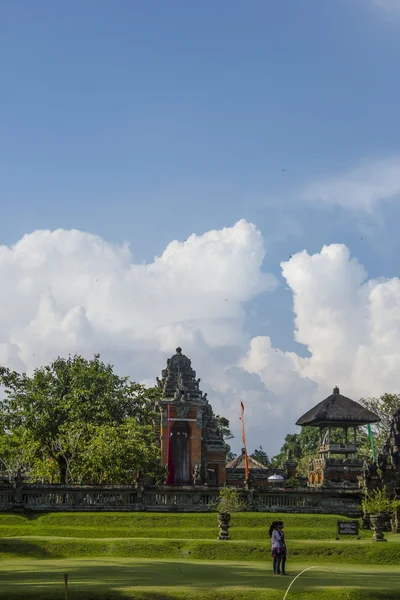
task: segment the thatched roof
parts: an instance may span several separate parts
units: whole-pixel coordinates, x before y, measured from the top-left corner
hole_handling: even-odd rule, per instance
[[[340,394],[338,387],[335,387],[332,394],[298,419],[295,425],[306,426],[331,425],[337,426],[346,425],[351,425],[355,426],[378,422],[380,419],[376,414],[354,401]]]
[[[227,464],[225,468],[234,469],[245,469],[245,456],[243,452],[242,454],[238,456]],[[266,466],[261,463],[253,458],[249,456],[248,459],[248,464],[249,470],[257,470],[255,469],[270,470]]]

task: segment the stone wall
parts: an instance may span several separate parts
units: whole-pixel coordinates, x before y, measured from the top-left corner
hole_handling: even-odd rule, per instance
[[[0,511],[19,510],[42,511],[119,511],[180,512],[207,512],[218,497],[220,487],[202,486],[160,486],[156,487],[116,486],[90,486],[44,485],[17,482],[13,484],[0,485]],[[260,512],[341,514],[356,517],[360,516],[361,492],[352,490],[330,490],[306,488],[298,489],[288,489],[272,488],[267,490],[239,489],[241,496],[249,511]]]

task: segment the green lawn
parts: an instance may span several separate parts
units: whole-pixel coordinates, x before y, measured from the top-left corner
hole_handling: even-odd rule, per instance
[[[283,600],[285,590],[294,576],[304,568],[311,566],[318,567],[302,575],[295,583],[286,600],[400,600],[400,535],[386,534],[388,542],[383,544],[372,543],[372,532],[361,532],[361,539],[335,539],[337,515],[283,515],[259,513],[244,513],[233,515],[231,533],[233,539],[228,542],[217,542],[216,514],[104,513],[2,514],[0,516],[0,598],[19,600],[36,598],[54,600],[63,598],[63,572],[69,572],[69,600],[121,600],[131,598],[147,600]],[[267,535],[269,523],[279,517],[285,521],[289,552],[288,569],[291,577],[276,577],[271,574],[270,544]]]
[[[8,560],[0,562],[0,588],[2,597],[17,600],[36,598],[46,600],[62,598],[63,588],[63,573],[69,573],[69,600],[111,599],[120,600],[130,598],[154,600],[176,598],[190,600],[226,600],[230,599],[241,600],[281,600],[293,576],[299,572],[303,566],[292,564],[289,577],[276,577],[271,574],[269,563],[214,562],[128,559],[79,559],[43,561],[24,561]],[[309,571],[296,581],[287,599],[318,600],[362,599],[391,600],[399,597],[400,583],[400,570],[394,567],[376,568],[365,566],[349,567],[330,567],[333,573],[326,567]]]

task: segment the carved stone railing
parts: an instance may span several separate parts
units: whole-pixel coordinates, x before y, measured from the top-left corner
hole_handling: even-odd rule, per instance
[[[129,486],[47,485],[21,483],[0,486],[0,511],[15,510],[50,511],[119,511],[180,512],[208,512],[217,500],[220,488],[203,486],[175,486],[143,487]],[[238,490],[242,499],[248,510],[259,512],[334,513],[358,515],[362,492],[353,490],[330,490],[314,488],[288,489],[271,488],[263,490]]]

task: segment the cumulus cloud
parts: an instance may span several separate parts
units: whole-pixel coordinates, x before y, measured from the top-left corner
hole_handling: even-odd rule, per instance
[[[322,205],[338,205],[350,209],[372,212],[375,207],[383,202],[400,199],[400,155],[389,158],[372,161],[367,161],[351,170],[333,177],[323,178],[309,185],[301,195],[301,199]]]
[[[289,261],[282,263],[282,272],[293,294],[295,321],[295,339],[307,348],[309,355],[305,357],[273,348],[268,337],[253,338],[250,349],[242,364],[247,371],[257,374],[268,389],[273,390],[276,398],[286,410],[292,409],[297,415],[328,395],[335,385],[339,385],[344,394],[357,399],[390,391],[398,392],[400,388],[400,373],[398,366],[400,359],[400,282],[399,278],[368,280],[366,271],[351,255],[345,245],[333,244],[322,249],[320,253],[310,255],[305,251],[296,254]]]
[[[78,231],[37,231],[24,237],[12,247],[0,246],[0,276],[8,292],[3,294],[0,318],[0,361],[19,368],[29,369],[50,360],[60,353],[103,350],[124,353],[153,351],[170,352],[178,342],[192,348],[201,339],[204,345],[211,347],[228,346],[235,343],[242,334],[244,317],[243,304],[262,291],[273,287],[276,283],[274,276],[262,273],[260,269],[265,253],[262,236],[253,225],[241,220],[233,227],[191,236],[183,243],[172,241],[160,257],[148,264],[134,264],[128,245],[117,246],[110,244],[97,236]]]
[[[241,220],[232,227],[191,236],[184,243],[173,241],[161,255],[148,264],[135,263],[127,245],[112,245],[97,236],[77,231],[38,231],[24,237],[12,247],[0,246],[0,277],[3,284],[0,318],[0,363],[19,370],[28,370],[51,361],[58,355],[78,352],[88,356],[97,351],[121,373],[149,384],[153,383],[178,343],[189,355],[216,412],[230,418],[235,436],[235,449],[240,449],[238,410],[240,400],[245,403],[248,442],[252,448],[261,444],[271,453],[277,452],[286,432],[294,430],[294,423],[304,411],[330,393],[333,385],[339,385],[345,394],[354,398],[398,390],[400,386],[400,279],[370,280],[364,268],[344,245],[332,244],[312,256],[305,251],[294,254],[289,261],[282,263],[282,275],[293,295],[294,336],[305,352],[288,352],[274,344],[269,336],[251,337],[246,329],[246,303],[278,285],[275,277],[262,271],[265,254],[264,240],[254,225]]]

